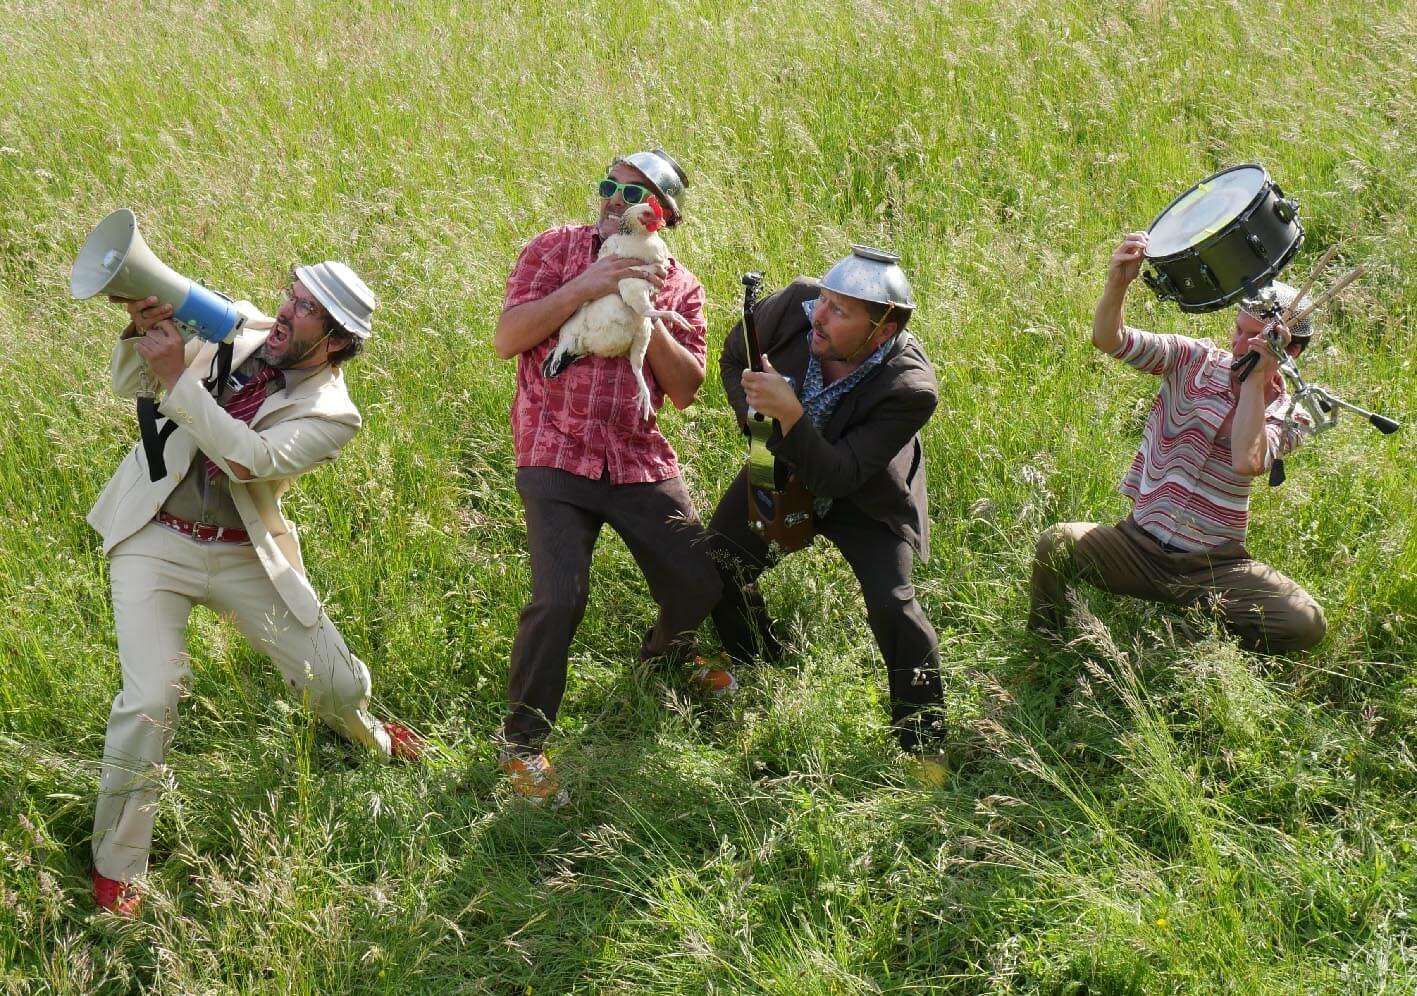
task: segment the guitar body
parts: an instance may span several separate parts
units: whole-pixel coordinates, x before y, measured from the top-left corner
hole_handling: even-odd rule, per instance
[[[812,496],[800,479],[785,465],[779,464],[767,445],[775,422],[750,409],[746,424],[749,439],[748,472],[749,481],[748,514],[750,528],[760,535],[777,556],[808,547],[817,531]],[[762,353],[756,331],[754,312],[761,274],[744,274],[745,297],[743,311],[743,327],[751,370],[762,372]]]
[[[812,496],[796,475],[789,475],[784,489],[776,490],[750,485],[748,497],[748,511],[750,527],[762,537],[774,553],[780,555],[794,552],[810,545],[816,533],[816,522]]]

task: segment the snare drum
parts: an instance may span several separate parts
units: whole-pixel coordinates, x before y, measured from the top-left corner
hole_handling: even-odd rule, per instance
[[[1151,224],[1146,258],[1151,267],[1143,278],[1162,300],[1174,300],[1185,313],[1215,311],[1251,294],[1272,281],[1301,248],[1304,237],[1296,202],[1287,198],[1260,164],[1247,164],[1229,168],[1206,178],[1171,203]]]

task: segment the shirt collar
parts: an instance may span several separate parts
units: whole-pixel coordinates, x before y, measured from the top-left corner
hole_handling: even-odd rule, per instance
[[[284,369],[276,368],[279,378],[284,390],[289,391],[318,373],[329,364],[324,364],[319,366],[307,368],[294,368]],[[244,380],[248,380],[261,369],[270,365],[257,356],[253,356],[239,371]]]
[[[324,364],[320,366],[308,368],[294,368],[281,371],[284,378],[284,386],[287,391],[291,390],[323,369],[329,364]]]

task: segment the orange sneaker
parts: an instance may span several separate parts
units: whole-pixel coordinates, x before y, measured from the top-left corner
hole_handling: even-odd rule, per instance
[[[136,886],[105,877],[93,869],[91,873],[94,899],[98,907],[119,916],[134,918],[138,916],[141,904],[141,896]]]
[[[689,678],[690,684],[699,695],[711,699],[718,699],[730,696],[738,691],[739,686],[734,676],[725,667],[717,666],[728,662],[725,658],[720,656],[711,660],[696,656],[694,663],[695,667]]]
[[[425,740],[410,728],[396,721],[385,721],[383,725],[390,739],[390,755],[392,759],[408,762],[415,762],[421,760],[426,748]]]
[[[543,752],[528,757],[504,751],[499,760],[499,767],[506,776],[513,791],[533,805],[548,805],[553,809],[557,809],[569,802],[569,795],[558,783],[554,767]]]

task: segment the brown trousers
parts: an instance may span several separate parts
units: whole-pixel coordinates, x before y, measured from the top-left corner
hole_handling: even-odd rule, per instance
[[[594,546],[602,525],[608,523],[623,539],[638,564],[660,609],[656,624],[645,637],[640,654],[642,660],[686,653],[692,636],[720,596],[721,584],[704,546],[704,532],[680,477],[654,483],[614,485],[607,476],[594,480],[553,468],[520,468],[515,479],[525,510],[532,575],[532,598],[522,612],[512,648],[508,690],[509,708],[502,735],[513,746],[538,750],[555,721],[565,691],[569,646],[588,602],[590,568]]]
[[[883,523],[871,517],[848,499],[837,499],[818,525],[818,532],[837,547],[861,584],[869,626],[882,654],[887,671],[893,728],[903,748],[914,751],[941,734],[938,711],[943,700],[937,636],[917,599],[911,578],[914,554],[910,546]],[[713,609],[712,619],[726,653],[737,663],[760,657],[776,663],[783,655],[757,581],[778,559],[748,523],[748,480],[745,468],[728,488],[709,523],[709,550],[723,583],[723,597]]]
[[[1194,553],[1170,551],[1128,517],[1115,527],[1088,523],[1059,523],[1044,531],[1038,540],[1033,568],[1029,624],[1030,629],[1060,632],[1067,612],[1067,587],[1078,579],[1109,592],[1185,607],[1214,608],[1246,649],[1278,654],[1308,649],[1322,640],[1326,626],[1321,608],[1305,590],[1280,572],[1251,558],[1242,544],[1231,543],[1213,550]]]

